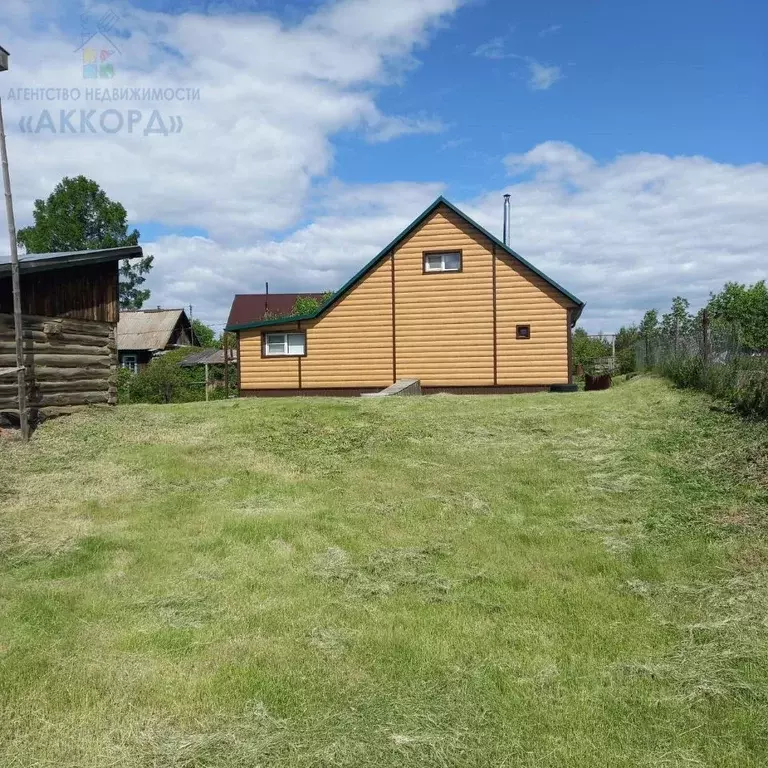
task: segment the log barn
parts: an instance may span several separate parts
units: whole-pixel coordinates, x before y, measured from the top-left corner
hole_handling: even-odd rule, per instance
[[[585,304],[441,196],[325,303],[310,314],[277,318],[245,317],[248,307],[262,307],[261,297],[237,296],[227,329],[238,334],[239,388],[242,396],[291,395],[354,395],[379,390],[401,379],[418,379],[424,392],[495,393],[536,391],[571,383],[572,329]]]
[[[117,353],[115,329],[119,318],[119,294],[118,265],[120,260],[142,257],[141,246],[49,254],[27,254],[19,257],[23,330],[24,365],[26,373],[27,405],[32,421],[68,412],[82,406],[93,404],[115,404],[117,396]],[[16,369],[16,363],[10,258],[0,256],[0,369]],[[18,414],[17,376],[0,376],[0,416],[13,421]]]

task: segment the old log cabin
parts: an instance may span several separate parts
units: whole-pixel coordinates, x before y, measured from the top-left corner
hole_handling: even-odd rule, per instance
[[[490,392],[533,391],[571,382],[571,331],[585,304],[441,197],[333,296],[311,314],[277,318],[254,317],[248,320],[242,316],[243,296],[236,301],[238,318],[226,328],[237,333],[241,395],[356,394],[380,389],[404,378],[420,379],[423,391]]]
[[[118,322],[116,335],[119,360],[119,365],[135,373],[144,369],[158,353],[181,347],[200,346],[192,324],[184,309],[163,309],[159,307],[155,309],[123,311]]]
[[[77,252],[24,255],[20,257],[20,272],[24,357],[27,385],[27,403],[32,419],[59,414],[87,404],[114,404],[116,400],[117,353],[115,331],[119,316],[118,261],[142,256],[141,246]],[[16,368],[11,271],[9,258],[0,256],[0,369]],[[19,413],[16,376],[2,376],[0,380],[0,415]]]

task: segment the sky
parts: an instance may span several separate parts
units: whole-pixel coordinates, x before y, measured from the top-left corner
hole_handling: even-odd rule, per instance
[[[1,0],[0,45],[11,52],[10,71],[0,74],[17,227],[31,224],[34,200],[48,195],[61,177],[85,174],[125,207],[155,265],[146,284],[153,291],[148,306],[191,307],[194,315],[221,331],[235,293],[263,292],[326,291],[340,287],[441,194],[497,235],[502,230],[503,193],[512,195],[511,247],[588,304],[579,323],[591,332],[611,332],[640,319],[647,308],[666,309],[675,295],[685,295],[697,309],[729,279],[750,284],[768,275],[768,5],[758,2],[543,0],[534,3],[503,0],[230,0],[140,0],[103,4],[68,0]]]

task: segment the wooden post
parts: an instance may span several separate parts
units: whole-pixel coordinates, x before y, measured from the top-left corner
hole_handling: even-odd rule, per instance
[[[209,400],[209,365],[206,361],[205,366],[205,401],[208,402]]]
[[[0,154],[4,186],[8,229],[9,233],[12,274],[12,285],[17,373],[18,401],[21,434],[24,441],[29,440],[29,428],[26,405],[26,381],[23,352],[23,324],[21,302],[18,254],[8,161],[6,141],[2,111],[2,100],[0,100]]]
[[[679,334],[679,322],[677,318],[675,318],[674,333],[674,355],[676,359],[678,354]]]
[[[229,399],[229,384],[228,355],[228,336],[225,330],[224,335],[224,377],[225,399]]]

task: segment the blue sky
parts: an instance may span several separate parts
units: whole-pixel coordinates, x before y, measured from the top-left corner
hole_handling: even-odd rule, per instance
[[[409,74],[402,88],[387,89],[378,102],[388,111],[437,113],[448,127],[444,134],[413,139],[407,149],[395,143],[371,149],[351,140],[343,143],[338,156],[340,172],[349,180],[368,182],[441,177],[449,180],[451,193],[470,194],[490,183],[503,183],[503,170],[496,161],[510,152],[523,152],[544,140],[567,140],[601,161],[622,153],[644,152],[706,156],[727,163],[765,162],[768,158],[765,127],[768,123],[768,5],[752,2],[717,3],[685,2],[604,3],[590,2],[511,3],[498,1],[471,4],[457,13],[454,25],[442,31],[420,58],[423,64]],[[517,58],[486,58],[490,55],[528,57],[560,69],[563,77],[545,91],[529,89],[527,61]],[[500,43],[484,55],[469,55],[498,39]]]
[[[762,221],[768,186],[768,45],[768,6],[755,2],[564,2],[512,3],[496,0],[333,0],[291,3],[139,0],[106,4],[48,0],[9,0],[8,18],[0,19],[0,42],[12,52],[12,69],[3,79],[19,225],[28,223],[34,198],[47,195],[60,176],[86,173],[124,204],[157,264],[150,281],[154,304],[195,304],[207,321],[221,326],[234,293],[260,290],[267,279],[275,290],[322,290],[339,286],[441,193],[495,232],[501,228],[501,194],[510,192],[513,200],[512,246],[589,304],[582,321],[592,330],[612,330],[680,293],[699,303],[728,278],[749,282],[765,277],[766,234]],[[32,86],[85,87],[75,53],[82,17],[90,24],[107,12],[117,15],[121,43],[114,80],[95,85],[200,88],[199,102],[74,105],[141,110],[144,121],[153,109],[185,118],[181,135],[51,135],[13,131],[20,119],[72,105],[11,99],[6,89]]]

